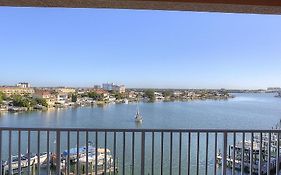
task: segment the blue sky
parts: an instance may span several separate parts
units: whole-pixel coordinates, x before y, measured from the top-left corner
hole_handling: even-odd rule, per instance
[[[27,81],[36,86],[91,86],[105,82],[113,82],[131,87],[178,88],[265,88],[269,86],[281,86],[281,16],[209,13],[159,11],[129,10],[95,9],[63,9],[55,8],[51,9],[35,8],[0,8],[0,58],[1,62],[0,75],[0,85],[7,85],[14,84],[20,81]]]

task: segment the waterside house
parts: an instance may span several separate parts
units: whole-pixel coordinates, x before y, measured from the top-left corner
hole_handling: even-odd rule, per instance
[[[49,90],[39,89],[35,89],[35,93],[33,95],[34,98],[40,98],[45,99],[48,104],[48,107],[53,107],[55,104],[56,100],[56,96],[53,91]]]

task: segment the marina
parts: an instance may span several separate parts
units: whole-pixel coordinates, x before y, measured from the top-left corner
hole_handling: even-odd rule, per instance
[[[51,152],[49,153],[40,153],[39,158],[37,154],[31,154],[19,155],[11,156],[11,160],[4,161],[2,161],[2,175],[17,174],[26,174],[24,173],[31,174],[38,174],[38,169],[40,166],[40,171],[46,171],[51,173],[54,172],[59,168],[60,168],[61,174],[80,174],[82,175],[86,173],[86,166],[88,169],[88,173],[92,175],[98,175],[106,173],[118,172],[118,168],[114,168],[113,161],[113,157],[109,149],[100,148],[96,148],[89,144],[88,149],[84,146],[77,148],[72,148],[69,150],[65,150],[60,156],[60,167],[58,167],[56,163],[57,162],[57,158],[56,154]],[[9,161],[11,161],[10,167],[9,165]],[[50,170],[46,170],[49,166]],[[117,165],[114,165],[117,167],[118,163],[117,159]],[[18,160],[20,156],[20,161]]]
[[[269,134],[257,134],[251,133],[251,140],[243,139],[242,141],[236,142],[232,145],[228,145],[228,152],[226,162],[227,160],[227,167],[238,171],[253,174],[267,174],[267,172],[274,172],[280,169],[281,157],[279,154],[281,149],[280,144],[280,135],[275,133]],[[217,155],[217,161],[218,165],[222,165],[222,154],[220,151]],[[272,126],[272,130],[280,131],[281,127],[281,119],[280,122],[273,127]],[[245,134],[241,137],[245,138]]]

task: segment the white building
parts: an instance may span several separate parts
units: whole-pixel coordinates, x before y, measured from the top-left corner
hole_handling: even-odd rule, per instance
[[[65,104],[68,100],[68,95],[65,93],[59,93],[58,95],[57,93],[56,103]]]
[[[31,87],[29,83],[25,82],[18,82],[20,83],[16,84],[17,87],[24,88],[30,88]]]

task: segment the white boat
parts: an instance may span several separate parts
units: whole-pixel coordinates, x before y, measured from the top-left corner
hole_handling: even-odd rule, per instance
[[[140,113],[139,110],[138,104],[137,106],[137,111],[135,117],[135,122],[142,123],[143,122],[143,118]]]
[[[109,149],[100,148],[98,149],[97,160],[97,165],[100,166],[104,165],[105,161],[105,152],[106,154],[106,164],[108,165],[112,164],[113,160],[111,153]],[[95,153],[89,153],[88,156],[88,163],[95,163],[96,155]],[[85,164],[87,162],[86,160],[87,156],[85,155],[80,158],[79,159],[79,163]]]
[[[11,169],[13,170],[18,168],[18,162],[19,158],[18,160],[18,155],[14,155],[16,156],[11,156]],[[27,165],[27,160],[25,156],[21,155],[20,158],[21,156],[21,167],[26,167]],[[3,165],[4,170],[8,170],[9,168],[9,161],[4,161],[2,167]]]

